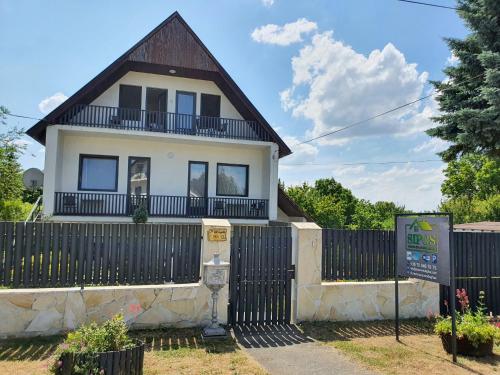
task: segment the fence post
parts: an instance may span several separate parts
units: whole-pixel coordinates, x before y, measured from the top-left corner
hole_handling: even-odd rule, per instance
[[[223,261],[230,262],[230,254],[231,248],[230,244],[231,238],[231,225],[228,220],[222,219],[202,219],[202,228],[201,255],[200,270],[201,280],[203,280],[203,263],[211,260],[216,253],[220,255],[220,260]],[[227,308],[229,301],[229,289],[227,284],[219,293],[218,304],[218,319],[221,324],[227,324]],[[212,229],[225,230],[227,239],[224,241],[210,241],[208,233]],[[206,287],[209,306],[211,304],[211,295]]]
[[[295,279],[292,285],[292,322],[298,322],[313,319],[315,312],[315,302],[320,298],[322,277],[321,275],[322,253],[322,230],[317,224],[309,222],[299,222],[291,224],[292,228],[292,262],[295,266]]]

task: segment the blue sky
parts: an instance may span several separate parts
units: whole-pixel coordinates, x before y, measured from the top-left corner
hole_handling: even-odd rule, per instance
[[[446,145],[425,135],[424,130],[432,125],[428,118],[438,113],[434,100],[430,99],[396,113],[305,145],[294,146],[298,142],[361,120],[429,93],[428,79],[443,79],[442,67],[454,62],[442,37],[463,37],[468,33],[454,11],[404,3],[394,0],[319,0],[297,1],[284,0],[168,1],[138,1],[56,0],[48,1],[0,0],[0,104],[7,106],[11,112],[36,117],[44,117],[40,109],[46,109],[58,98],[71,95],[174,11],[178,10],[265,117],[287,141],[296,153],[280,161],[280,176],[287,185],[333,176],[360,197],[372,200],[393,200],[415,210],[435,209],[441,198],[442,163],[356,164],[351,163],[420,160],[437,160],[435,153]],[[43,168],[43,147],[26,137],[28,148],[22,159],[22,166]],[[9,118],[8,125],[29,128],[35,121]],[[453,6],[454,0],[432,0],[439,4]]]

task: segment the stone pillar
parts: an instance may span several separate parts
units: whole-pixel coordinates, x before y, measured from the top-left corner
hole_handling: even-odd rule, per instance
[[[223,261],[230,262],[230,249],[231,229],[231,225],[228,220],[222,219],[202,219],[202,233],[201,266],[201,278],[203,281],[203,263],[210,261],[216,253],[220,255],[220,260]],[[227,324],[227,309],[229,301],[229,291],[228,284],[219,291],[218,310],[218,319],[221,324]],[[224,241],[209,241],[209,231],[212,229],[227,231],[226,232],[227,239]],[[212,301],[209,293],[206,294],[210,297],[209,304],[211,306]],[[204,288],[208,289],[205,285]]]
[[[322,245],[322,230],[317,224],[310,222],[297,222],[291,223],[292,229],[292,259],[295,265],[295,285],[292,285],[292,320],[296,322],[313,319],[315,312],[315,304],[318,299],[316,294],[321,294],[321,284],[322,280],[321,275]]]

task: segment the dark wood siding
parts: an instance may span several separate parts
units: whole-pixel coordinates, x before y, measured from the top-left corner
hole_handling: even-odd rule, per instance
[[[188,68],[212,71],[217,71],[217,67],[210,56],[206,52],[192,34],[179,19],[175,18],[158,30],[146,40],[129,53],[128,59],[134,61],[173,66],[180,66]]]

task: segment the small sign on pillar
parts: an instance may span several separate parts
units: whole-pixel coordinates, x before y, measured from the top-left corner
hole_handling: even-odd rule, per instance
[[[210,241],[214,241],[218,242],[227,241],[227,230],[226,228],[220,229],[213,229],[213,228],[208,230],[208,240]]]

